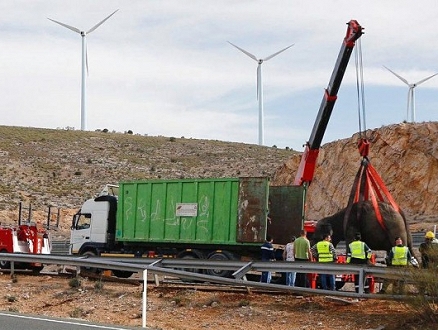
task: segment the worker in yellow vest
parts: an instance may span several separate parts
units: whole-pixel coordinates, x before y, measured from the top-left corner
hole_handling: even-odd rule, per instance
[[[418,268],[419,264],[415,257],[411,255],[408,247],[404,246],[401,238],[396,236],[395,241],[395,246],[390,250],[388,255],[387,260],[389,266],[398,267],[407,267],[410,262],[414,267]],[[386,293],[390,283],[394,284],[393,285],[393,294],[404,294],[404,280],[385,280],[379,293]]]
[[[336,251],[331,241],[331,236],[328,234],[324,234],[322,240],[314,245],[311,250],[313,256],[318,262],[323,263],[332,263],[337,260],[337,256]],[[335,275],[331,274],[319,274],[322,289],[327,290],[335,290]]]
[[[367,264],[372,255],[372,251],[365,242],[361,241],[361,233],[357,232],[354,237],[354,241],[350,243],[347,247],[347,263],[354,264]],[[359,293],[359,276],[355,275],[354,279],[355,287],[355,291]],[[365,277],[364,282],[364,288],[365,292],[369,291],[369,285],[367,280]]]

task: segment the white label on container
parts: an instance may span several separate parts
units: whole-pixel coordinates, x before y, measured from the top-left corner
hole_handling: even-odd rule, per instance
[[[176,216],[187,216],[196,217],[197,215],[198,206],[197,203],[177,203],[176,206]]]

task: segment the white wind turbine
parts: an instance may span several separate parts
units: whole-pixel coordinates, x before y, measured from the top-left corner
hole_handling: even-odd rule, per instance
[[[259,102],[259,135],[258,139],[259,141],[259,145],[264,145],[264,124],[263,101],[263,94],[262,75],[261,66],[263,62],[268,60],[274,57],[288,49],[294,45],[294,44],[291,45],[265,58],[261,59],[257,59],[254,55],[239,47],[228,41],[230,44],[251,58],[258,62],[257,73],[257,98]]]
[[[89,34],[95,30],[113,15],[120,9],[118,9],[87,31],[82,31],[77,28],[63,23],[52,19],[48,18],[49,20],[54,22],[71,30],[80,34],[82,38],[82,66],[81,70],[82,74],[81,85],[81,130],[86,130],[86,70],[88,74],[88,62],[86,40],[86,35]]]
[[[415,102],[415,97],[414,88],[437,75],[438,75],[438,73],[436,73],[421,80],[415,83],[410,84],[408,81],[390,69],[388,67],[384,66],[385,68],[397,77],[402,81],[409,87],[407,99],[407,120],[409,123],[409,112],[411,112],[411,122],[415,122],[416,120],[415,115],[416,117]]]

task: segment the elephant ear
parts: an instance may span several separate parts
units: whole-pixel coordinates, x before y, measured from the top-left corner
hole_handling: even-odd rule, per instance
[[[325,219],[320,220],[317,224],[317,227],[312,237],[311,241],[312,245],[317,243],[317,242],[321,241],[324,234],[328,234],[332,235],[333,231],[331,223]]]

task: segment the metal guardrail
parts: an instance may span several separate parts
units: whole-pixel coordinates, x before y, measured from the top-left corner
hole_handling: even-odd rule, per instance
[[[277,284],[271,284],[247,281],[244,276],[250,270],[262,272],[263,271],[286,272],[294,271],[302,273],[349,274],[355,274],[359,276],[359,283],[363,283],[366,276],[371,275],[381,278],[402,279],[413,277],[409,270],[402,271],[384,267],[375,267],[344,264],[329,264],[298,262],[257,262],[223,261],[187,259],[165,259],[143,258],[121,259],[98,257],[85,257],[50,255],[18,254],[3,253],[0,258],[5,261],[65,265],[80,267],[108,269],[135,272],[141,272],[147,270],[153,273],[206,282],[230,285],[260,288],[271,290],[286,291],[302,294],[327,295],[360,298],[387,299],[401,299],[403,296],[376,295],[364,293],[361,284],[359,293],[346,291],[334,291],[297,287],[293,287]],[[235,279],[225,278],[187,271],[183,269],[217,269],[234,271]]]

